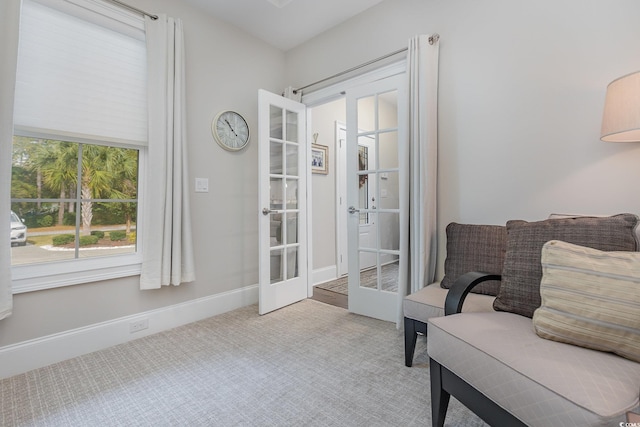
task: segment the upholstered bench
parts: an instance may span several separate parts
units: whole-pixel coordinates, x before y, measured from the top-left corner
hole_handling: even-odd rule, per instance
[[[640,256],[635,231],[638,221],[635,215],[623,214],[610,217],[581,217],[545,220],[536,222],[507,221],[507,247],[499,291],[493,304],[494,312],[460,313],[464,298],[470,290],[460,279],[447,292],[444,317],[433,317],[428,320],[428,338],[427,347],[431,376],[432,426],[439,427],[444,425],[449,397],[453,396],[493,426],[617,426],[632,418],[628,411],[640,412]],[[468,286],[483,282],[482,274],[473,274]]]
[[[446,228],[447,242],[447,256],[445,262],[445,274],[441,282],[433,283],[418,291],[404,298],[403,305],[405,348],[405,365],[411,368],[418,334],[427,334],[427,323],[430,318],[444,316],[445,300],[451,286],[463,275],[468,272],[477,271],[496,275],[493,280],[484,282],[473,288],[473,293],[466,299],[462,310],[466,312],[493,311],[493,303],[499,289],[500,281],[497,275],[501,273],[506,247],[506,226],[450,223]]]
[[[405,347],[405,364],[408,368],[412,366],[413,360],[418,334],[426,335],[427,329],[427,321],[432,318],[444,316],[444,310],[445,302],[449,289],[442,288],[440,282],[436,282],[426,287],[421,290],[406,297],[403,302]],[[471,294],[465,299],[462,311],[467,312],[482,312],[493,311],[493,303],[496,296],[479,294]]]

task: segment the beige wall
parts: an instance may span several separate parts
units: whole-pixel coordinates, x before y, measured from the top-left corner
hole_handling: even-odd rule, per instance
[[[336,241],[335,237],[336,219],[336,178],[337,168],[336,127],[336,121],[346,123],[346,104],[344,98],[312,108],[312,129],[311,134],[318,133],[317,143],[328,146],[329,158],[329,175],[312,174],[312,213],[313,269],[315,270],[336,265]]]
[[[636,19],[640,14],[640,2],[633,0],[542,0],[534,2],[516,2],[505,0],[387,0],[340,26],[288,52],[286,58],[288,85],[301,86],[406,46],[408,38],[415,34],[440,33],[439,128],[439,264],[441,269],[445,252],[444,226],[451,221],[500,224],[512,218],[535,220],[543,218],[552,212],[592,213],[640,212],[640,201],[636,188],[640,178],[640,144],[613,144],[599,141],[599,130],[606,85],[614,78],[640,69],[640,29]]]
[[[284,53],[249,35],[178,0],[126,0],[130,4],[154,13],[164,13],[183,20],[185,33],[187,102],[187,130],[190,172],[192,212],[196,258],[197,281],[177,287],[166,287],[159,290],[139,291],[137,277],[120,279],[15,295],[13,315],[0,322],[0,347],[10,344],[179,303],[256,284],[258,280],[257,213],[257,92],[260,87],[278,93],[284,86]],[[252,136],[248,148],[238,153],[230,153],[223,150],[213,141],[210,129],[211,120],[221,109],[232,109],[244,114],[250,124]],[[193,193],[194,177],[209,177],[209,193]]]

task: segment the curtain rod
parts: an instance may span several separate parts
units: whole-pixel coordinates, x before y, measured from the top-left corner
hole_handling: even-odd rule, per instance
[[[132,11],[136,12],[145,16],[147,16],[154,20],[155,20],[159,19],[157,15],[151,14],[135,7],[118,0],[107,0],[107,1],[118,5],[131,11]]]
[[[310,87],[341,76],[383,60],[396,55],[404,52],[409,49],[405,47],[405,48],[395,51],[364,63],[343,71],[328,77],[315,82],[293,90],[294,95],[298,93],[298,92]],[[430,46],[439,41],[440,36],[436,32],[428,38]]]

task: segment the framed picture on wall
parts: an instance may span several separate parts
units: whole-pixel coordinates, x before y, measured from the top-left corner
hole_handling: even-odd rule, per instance
[[[312,173],[323,174],[328,174],[328,146],[321,145],[317,144],[311,144],[311,165]]]

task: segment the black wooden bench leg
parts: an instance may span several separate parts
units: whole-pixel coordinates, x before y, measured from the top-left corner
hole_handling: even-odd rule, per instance
[[[405,317],[404,318],[404,330],[405,352],[405,364],[408,368],[412,366],[417,340],[418,333],[426,335],[427,331],[427,324],[423,322]]]
[[[442,374],[441,365],[432,359],[430,358],[429,362],[430,366],[431,397],[432,415],[432,427],[443,427],[450,398],[450,394],[442,388]]]
[[[413,360],[417,339],[417,332],[415,322],[415,320],[404,317],[404,331],[405,353],[405,364],[408,368],[412,366]]]

